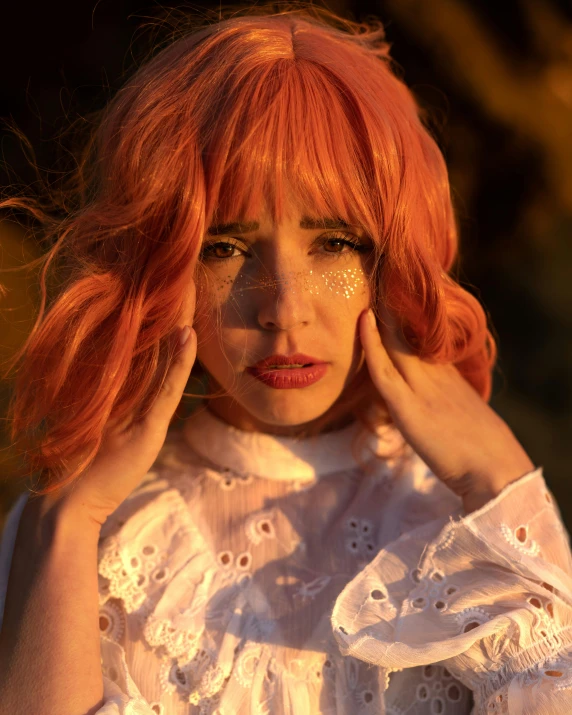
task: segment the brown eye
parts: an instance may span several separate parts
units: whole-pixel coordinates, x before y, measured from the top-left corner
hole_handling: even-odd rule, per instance
[[[369,248],[350,234],[339,234],[328,237],[323,240],[322,246],[333,245],[334,250],[325,249],[327,254],[336,254],[334,255],[357,252],[365,252]],[[349,235],[353,237],[351,239],[346,237]]]
[[[217,243],[212,243],[205,246],[201,249],[201,258],[206,259],[212,258],[217,259],[227,259],[236,257],[233,253],[234,250],[240,250],[235,244],[224,242],[215,242]]]
[[[333,246],[337,249],[334,251],[327,251],[329,252],[333,252],[340,253],[345,245],[349,243],[348,241],[340,239],[328,239],[325,243],[325,245],[330,244],[328,245]]]

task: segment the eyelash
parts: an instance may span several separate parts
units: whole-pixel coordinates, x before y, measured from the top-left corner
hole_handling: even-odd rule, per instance
[[[363,252],[368,251],[369,247],[359,242],[359,240],[353,241],[345,237],[352,234],[339,233],[330,235],[323,240],[322,245],[330,241],[338,241],[351,248],[351,252]],[[207,249],[212,249],[217,246],[231,246],[240,250],[237,244],[226,241],[220,241],[205,245],[201,250],[201,257],[206,260],[227,261],[238,257],[236,256],[228,256],[224,257],[210,256]],[[349,251],[340,251],[338,252],[325,252],[332,257],[336,257]]]

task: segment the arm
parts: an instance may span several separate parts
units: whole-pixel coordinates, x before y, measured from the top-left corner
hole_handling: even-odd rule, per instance
[[[24,506],[14,548],[11,572],[8,579],[3,626],[0,636],[0,715],[24,712],[36,715],[136,715],[154,715],[128,673],[123,656],[112,643],[101,641],[99,619],[98,543],[102,526],[108,518],[142,482],[163,446],[170,422],[183,394],[196,354],[196,333],[191,328],[182,332],[192,338],[181,344],[178,330],[175,335],[179,347],[173,353],[169,369],[155,402],[141,420],[135,411],[109,422],[96,456],[79,475],[76,463],[73,481],[53,494],[33,499]],[[102,674],[102,646],[106,655],[122,657],[125,686],[123,690]],[[185,304],[186,329],[190,325],[194,311],[195,289],[192,282]]]
[[[572,709],[572,555],[568,536],[553,498],[546,488],[541,467],[508,486],[484,506],[457,520],[438,519],[404,534],[386,547],[347,585],[333,608],[332,623],[341,652],[392,670],[435,664],[444,665],[451,674],[472,691],[475,699],[474,715],[509,712],[513,715],[568,715]]]
[[[0,713],[27,712],[43,715],[93,715],[103,704],[103,685],[100,650],[97,561],[100,525],[80,514],[50,504],[46,496],[28,502],[23,510],[16,539],[6,597],[3,626],[0,636]]]

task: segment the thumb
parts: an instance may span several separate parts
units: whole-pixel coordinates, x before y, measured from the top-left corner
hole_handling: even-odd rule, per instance
[[[409,386],[393,361],[384,343],[386,341],[392,343],[394,350],[396,344],[387,330],[383,341],[376,323],[376,317],[371,309],[364,312],[361,317],[360,328],[360,337],[364,350],[370,376],[375,386],[388,403],[398,403],[403,397],[403,390]]]

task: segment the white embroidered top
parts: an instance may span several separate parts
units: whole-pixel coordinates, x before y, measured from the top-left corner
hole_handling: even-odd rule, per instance
[[[381,428],[375,438],[357,423],[338,431],[302,440],[236,430],[202,408],[177,429],[171,428],[162,451],[143,482],[103,525],[99,547],[100,630],[105,702],[97,715],[271,714],[392,715],[568,715],[572,710],[572,560],[568,537],[539,468],[515,482],[478,511],[464,517],[460,501],[431,472],[393,427]],[[0,550],[0,614],[3,608],[12,551],[27,493],[19,498],[7,518]],[[401,444],[398,457],[378,460],[373,453],[388,455]]]

